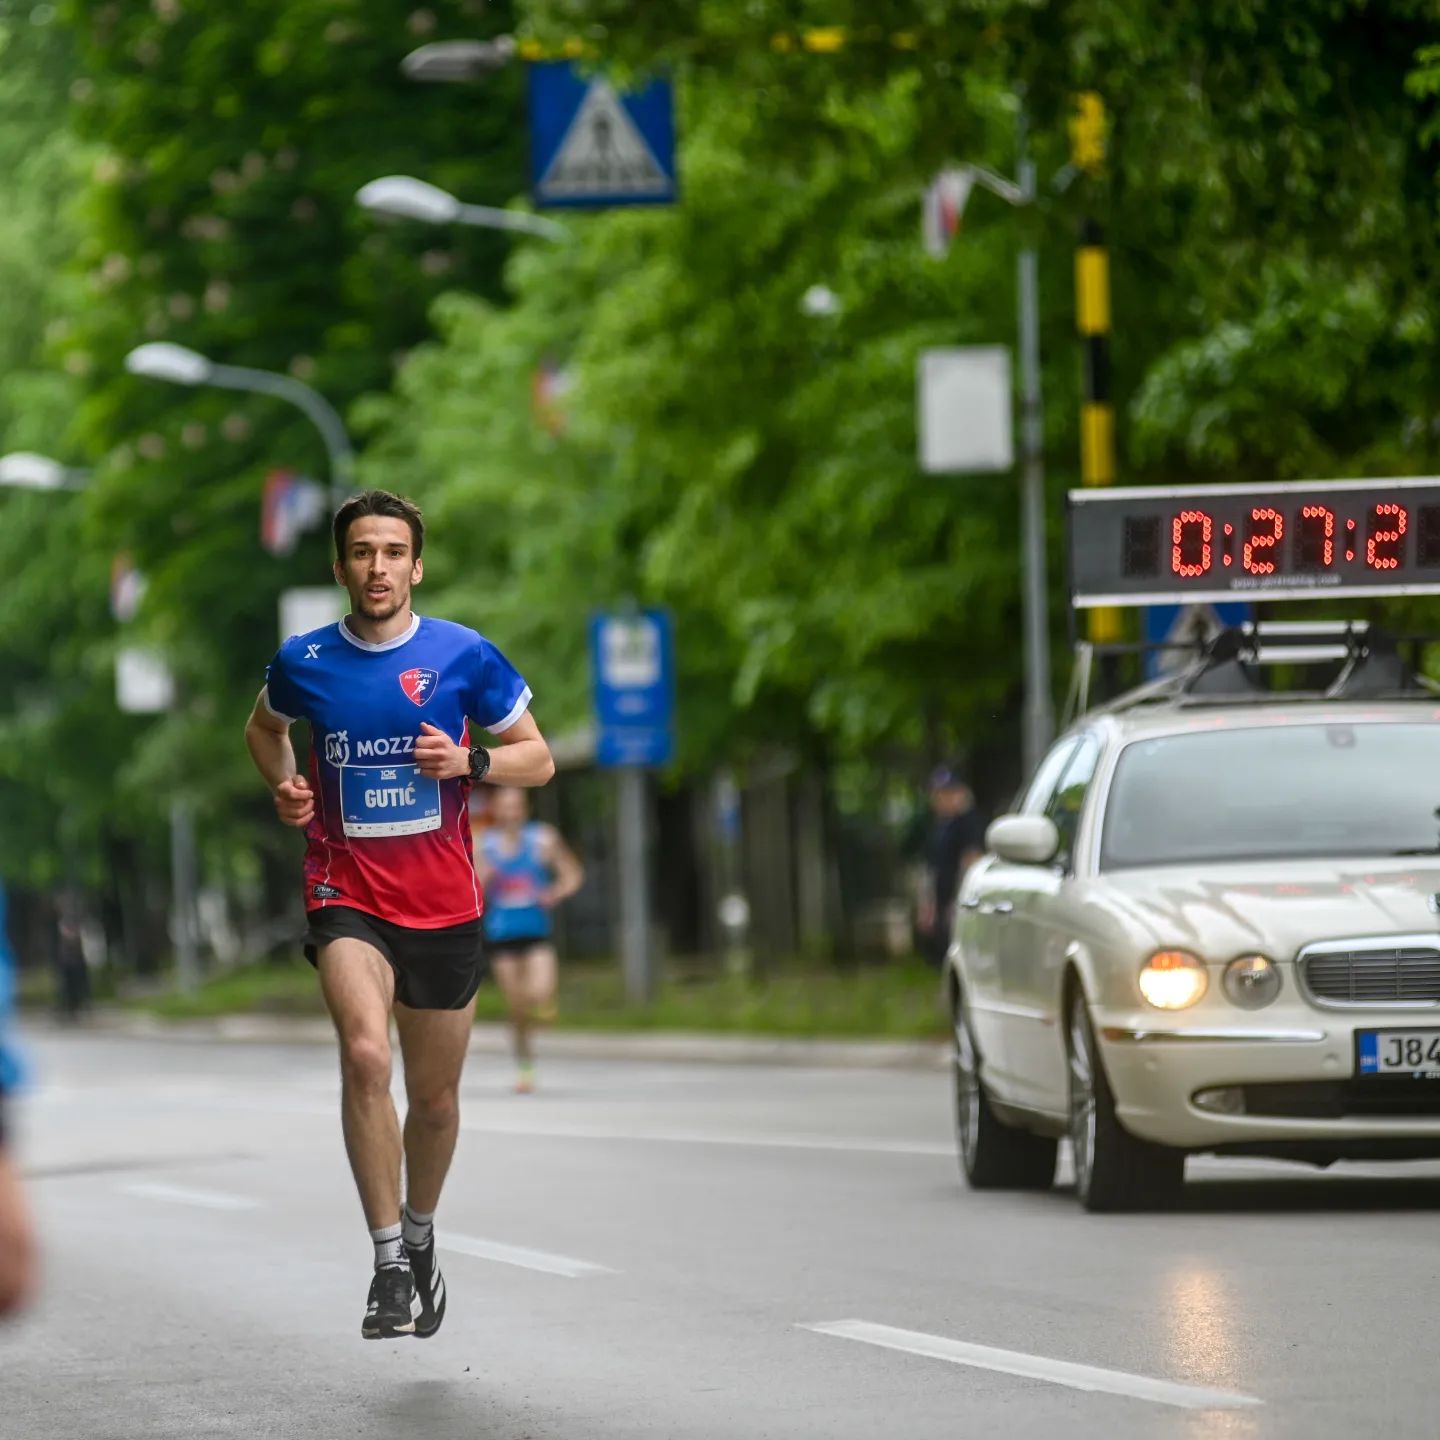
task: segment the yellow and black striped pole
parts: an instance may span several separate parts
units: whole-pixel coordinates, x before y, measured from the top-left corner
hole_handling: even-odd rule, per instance
[[[1109,340],[1111,321],[1109,267],[1102,226],[1092,218],[1083,219],[1075,264],[1077,330],[1084,346],[1083,387],[1080,430],[1082,483],[1087,486],[1109,486],[1116,480],[1114,414],[1110,393]],[[1106,117],[1102,99],[1092,91],[1077,96],[1076,113],[1071,123],[1072,163],[1088,177],[1097,179],[1103,171],[1106,151]],[[1115,607],[1097,607],[1088,612],[1088,638],[1097,644],[1121,639],[1121,614]]]

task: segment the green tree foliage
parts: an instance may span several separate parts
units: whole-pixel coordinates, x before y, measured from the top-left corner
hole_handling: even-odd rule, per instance
[[[514,303],[507,308],[454,300],[439,312],[442,340],[413,354],[390,401],[375,408],[373,457],[416,453],[427,494],[448,513],[476,513],[491,540],[485,575],[460,579],[448,606],[500,604],[530,618],[545,676],[536,693],[564,696],[566,717],[583,713],[578,671],[585,612],[630,594],[674,608],[681,650],[684,757],[700,765],[775,741],[849,757],[887,749],[901,755],[983,736],[1005,712],[1018,668],[1018,503],[1008,480],[923,477],[915,465],[915,359],[925,345],[1006,340],[1014,333],[1013,246],[1019,221],[996,199],[977,199],[963,249],[947,264],[928,259],[918,242],[920,189],[936,106],[914,61],[902,57],[866,72],[807,55],[780,55],[722,46],[732,65],[694,63],[680,74],[683,202],[673,210],[573,218],[573,246],[530,246],[511,268]],[[1006,163],[1016,122],[1011,97],[980,76],[955,87],[968,156]],[[525,387],[549,356],[572,374],[566,433],[557,439],[532,417]],[[483,408],[490,426],[482,455],[467,445],[465,418]],[[1050,254],[1047,281],[1060,296],[1070,255],[1062,248]],[[834,313],[815,313],[806,295],[821,286],[835,296]]]
[[[1018,505],[1008,478],[925,478],[914,463],[914,362],[926,345],[1012,340],[1014,251],[1027,234],[1040,251],[1055,637],[1062,637],[1061,495],[1076,471],[1080,353],[1074,334],[1071,258],[1082,215],[1102,220],[1111,244],[1122,481],[1433,470],[1436,456],[1434,292],[1439,73],[1430,0],[1189,0],[1164,6],[1139,0],[680,1],[536,0],[418,9],[389,0],[172,0],[98,5],[64,0],[62,30],[6,31],[0,148],[15,198],[0,221],[0,417],[7,449],[24,443],[97,468],[85,498],[6,496],[8,559],[24,557],[25,634],[9,638],[0,720],[14,813],[42,815],[53,747],[82,755],[69,799],[79,834],[152,822],[175,775],[194,787],[217,837],[252,784],[236,733],[273,642],[276,592],[325,572],[322,536],[282,561],[256,545],[259,485],[274,464],[322,474],[324,457],[304,419],[271,402],[125,377],[122,356],[141,339],[175,339],[223,360],[296,373],[349,411],[368,446],[365,476],[416,493],[436,523],[425,602],[494,633],[534,679],[542,722],[553,732],[585,715],[584,614],[628,595],[673,606],[680,626],[685,761],[698,766],[773,742],[882,763],[962,744],[1012,750],[1018,658]],[[575,37],[621,76],[669,67],[681,100],[682,204],[670,210],[573,217],[572,245],[375,225],[351,204],[356,187],[382,172],[418,173],[472,199],[502,203],[524,189],[520,66],[475,89],[410,86],[396,66],[415,42],[515,28],[548,44]],[[189,696],[182,715],[123,721],[111,708],[103,586],[115,551],[130,550],[152,580],[135,632],[170,648]],[[919,191],[942,162],[975,161],[1012,174],[1019,96],[1031,118],[1043,199],[1030,215],[977,191],[950,257],[932,262],[918,245]],[[1102,93],[1112,120],[1109,165],[1096,180],[1067,173],[1067,120],[1075,91]],[[531,387],[547,364],[571,376],[561,432],[535,415]],[[832,314],[803,303],[816,285],[838,298]]]
[[[100,805],[85,784],[105,769],[88,749],[83,716],[98,696],[72,623],[81,614],[93,624],[104,614],[105,577],[76,556],[73,541],[78,508],[75,496],[4,491],[0,493],[0,565],[8,578],[5,624],[0,635],[0,874],[44,884],[59,878],[62,852],[73,853],[85,816],[93,825]],[[81,231],[69,201],[89,156],[66,122],[75,53],[67,35],[31,5],[0,5],[0,171],[5,175],[7,203],[0,213],[0,430],[4,450],[54,451],[79,393],[76,369],[50,364],[46,347],[67,330],[80,297],[65,268]]]
[[[83,499],[34,498],[11,537],[34,557],[25,578],[49,641],[50,698],[61,714],[8,755],[19,776],[36,776],[37,804],[55,801],[48,749],[63,733],[79,832],[93,841],[103,815],[124,834],[155,837],[171,789],[183,784],[201,803],[205,834],[231,853],[250,803],[263,814],[238,731],[277,640],[276,597],[284,586],[327,580],[328,536],[312,534],[293,557],[270,557],[259,546],[259,504],[265,472],[279,466],[326,479],[324,453],[308,420],[282,403],[210,389],[188,390],[126,375],[123,356],[144,340],[174,340],[223,361],[289,373],[316,387],[342,409],[360,393],[386,387],[396,362],[427,331],[426,306],[457,279],[479,294],[495,294],[508,241],[495,233],[380,223],[354,206],[355,190],[383,173],[418,174],[477,202],[504,203],[521,188],[523,143],[518,74],[480,90],[414,84],[400,76],[400,59],[419,42],[508,25],[508,7],[458,3],[430,10],[413,4],[275,0],[241,6],[186,0],[94,5],[71,0],[53,42],[67,58],[66,79],[36,68],[32,87],[44,100],[27,149],[14,131],[14,174],[33,177],[34,204],[6,223],[34,228],[34,244],[16,247],[46,284],[12,289],[37,304],[61,294],[64,311],[48,331],[49,385],[74,377],[63,406],[41,425],[26,364],[14,358],[0,378],[0,413],[7,449],[24,442],[95,470]],[[111,657],[121,640],[158,643],[170,654],[184,696],[175,714],[151,720],[115,715]],[[150,580],[141,615],[122,633],[106,616],[106,583],[114,554],[127,551]],[[58,162],[82,152],[88,169],[59,229],[57,191],[80,178]],[[35,843],[44,828],[26,832],[31,852],[53,866],[57,845]],[[30,321],[28,364],[38,349]]]

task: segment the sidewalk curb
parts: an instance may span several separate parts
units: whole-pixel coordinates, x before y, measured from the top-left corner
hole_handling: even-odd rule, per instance
[[[554,1057],[864,1069],[939,1069],[948,1064],[949,1046],[943,1041],[838,1039],[668,1031],[561,1030],[546,1032],[540,1041],[541,1054]],[[96,1011],[83,1029],[133,1039],[241,1043],[332,1044],[335,1036],[327,1018],[239,1014],[203,1019],[164,1020],[146,1012]],[[509,1028],[496,1022],[476,1023],[468,1053],[489,1055],[509,1053]],[[64,1026],[31,1023],[27,1028],[54,1034],[75,1033]]]

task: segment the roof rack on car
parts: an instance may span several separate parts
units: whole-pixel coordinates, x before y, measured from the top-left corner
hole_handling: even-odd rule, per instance
[[[1416,672],[1415,665],[1400,654],[1400,645],[1416,646],[1440,640],[1434,635],[1391,635],[1363,621],[1250,621],[1212,635],[1159,643],[1079,645],[1066,712],[1066,723],[1089,711],[1097,661],[1109,656],[1180,653],[1184,660],[1176,669],[1094,708],[1107,713],[1121,713],[1145,706],[1346,699],[1399,699],[1440,694],[1440,686]],[[1317,687],[1279,690],[1268,687],[1263,667],[1285,665],[1311,667],[1339,661],[1339,670]]]

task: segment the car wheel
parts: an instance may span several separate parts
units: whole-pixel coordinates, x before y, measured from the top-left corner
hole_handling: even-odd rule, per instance
[[[1058,1142],[1004,1124],[995,1116],[980,1076],[979,1054],[962,1001],[957,996],[954,1009],[954,1080],[957,1142],[961,1171],[971,1189],[1047,1189],[1053,1182]]]
[[[1071,1003],[1069,1019],[1069,1127],[1075,1169],[1077,1198],[1091,1212],[1113,1212],[1162,1207],[1176,1200],[1183,1183],[1184,1151],[1138,1139],[1125,1131],[1116,1114],[1114,1098],[1104,1072],[1084,996],[1077,988]]]

